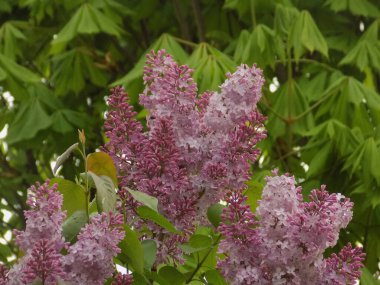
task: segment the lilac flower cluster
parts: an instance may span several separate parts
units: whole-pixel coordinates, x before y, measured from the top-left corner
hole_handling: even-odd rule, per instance
[[[124,232],[119,229],[123,223],[123,219],[122,215],[115,215],[103,213],[92,218],[91,223],[87,225],[82,229],[77,238],[77,242],[69,248],[68,253],[64,258],[64,267],[68,276],[66,280],[73,284],[85,284],[102,285],[106,279],[112,275],[114,271],[113,264],[113,257],[117,255],[120,251],[117,245],[124,237]]]
[[[342,195],[328,193],[323,185],[320,190],[313,190],[310,196],[310,202],[304,202],[301,193],[301,187],[296,187],[294,177],[284,175],[280,176],[267,177],[267,184],[263,190],[262,199],[259,203],[255,217],[248,206],[244,204],[245,198],[238,192],[231,193],[227,200],[228,206],[223,214],[223,222],[218,229],[223,236],[219,249],[220,253],[224,253],[225,258],[219,261],[218,266],[225,277],[233,284],[304,284],[305,280],[310,284],[355,284],[355,280],[360,276],[360,270],[364,256],[360,248],[353,249],[349,243],[338,255],[333,254],[330,258],[324,259],[323,252],[329,247],[336,245],[340,229],[345,228],[352,217],[352,203]]]
[[[118,273],[114,278],[112,285],[131,285],[133,282],[133,277],[129,274],[124,274]]]
[[[133,217],[137,203],[131,199],[125,191],[125,186],[138,190],[158,198],[160,211],[178,228],[186,232],[192,232],[195,224],[202,221],[206,208],[224,198],[229,189],[244,189],[250,173],[250,165],[256,158],[259,151],[255,147],[258,142],[266,136],[262,123],[263,118],[257,109],[256,104],[261,96],[261,89],[264,82],[261,70],[242,65],[221,85],[221,92],[206,92],[197,96],[197,86],[191,76],[192,70],[185,66],[180,66],[162,50],[148,54],[144,75],[145,90],[140,96],[140,102],[149,112],[147,119],[148,130],[144,132],[141,124],[133,119],[136,114],[127,102],[127,94],[119,87],[113,89],[108,101],[110,109],[105,125],[105,131],[109,141],[104,148],[113,158],[117,166],[120,178],[120,196],[124,202],[122,211],[127,211],[129,217]],[[180,251],[176,245],[178,238],[151,224],[150,228],[156,236],[160,236],[159,245],[159,256],[177,258]]]
[[[25,211],[26,227],[25,231],[15,231],[17,244],[25,255],[8,271],[4,266],[0,264],[0,285],[12,285],[31,284],[38,280],[45,285],[55,285],[61,280],[73,285],[101,284],[114,273],[112,258],[121,250],[116,246],[124,237],[124,232],[120,227],[124,222],[121,214],[104,213],[94,216],[89,223],[79,233],[77,242],[69,247],[62,236],[62,224],[67,214],[61,210],[63,197],[57,190],[57,185],[49,186],[49,181],[31,187],[27,203],[31,208],[29,211]],[[63,255],[63,250],[68,252]]]
[[[23,258],[15,265],[10,269],[7,275],[8,281],[6,284],[10,285],[29,284],[37,279],[41,280],[43,284],[56,284],[58,280],[65,278],[65,273],[62,269],[62,261],[60,253],[63,248],[68,248],[61,234],[63,222],[67,214],[61,211],[63,201],[63,197],[57,190],[57,185],[49,186],[49,181],[47,181],[41,185],[38,183],[30,188],[30,193],[26,202],[30,206],[31,210],[25,211],[26,225],[25,231],[19,231],[15,230],[15,239],[16,243],[25,254]]]

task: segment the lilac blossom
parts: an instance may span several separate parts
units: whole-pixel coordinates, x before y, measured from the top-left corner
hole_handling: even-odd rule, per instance
[[[66,280],[73,284],[84,285],[88,284],[101,285],[107,278],[111,277],[114,271],[113,264],[113,259],[120,251],[118,244],[124,237],[124,232],[121,226],[123,223],[123,218],[121,214],[103,213],[92,218],[90,222],[82,229],[77,238],[77,242],[69,248],[68,253],[64,258],[63,263],[64,268],[68,275]]]
[[[113,259],[120,251],[117,245],[124,238],[124,232],[121,227],[123,219],[121,214],[103,213],[92,217],[90,223],[83,228],[77,237],[78,241],[70,246],[64,240],[61,233],[63,220],[66,214],[61,209],[64,197],[57,191],[57,185],[49,186],[49,180],[44,183],[31,187],[27,202],[31,209],[25,212],[26,220],[26,231],[16,231],[16,242],[24,252],[24,256],[7,272],[3,266],[0,267],[0,285],[12,285],[31,284],[36,281],[40,281],[43,285],[56,284],[60,280],[67,282],[72,285],[103,284],[106,278],[111,277],[114,271],[113,264]],[[63,255],[63,249],[68,251],[67,255]]]
[[[61,264],[62,255],[59,253],[62,249],[67,248],[67,244],[62,236],[62,225],[67,213],[61,211],[63,201],[63,197],[57,190],[57,184],[50,186],[48,181],[41,185],[38,183],[30,188],[30,193],[28,196],[27,203],[31,209],[25,212],[26,222],[26,227],[24,231],[15,231],[16,239],[16,243],[24,253],[24,256],[11,268],[7,274],[8,281],[7,285],[31,284],[34,280],[39,280],[46,284],[56,284],[58,280],[65,277],[65,273],[62,269]]]
[[[105,125],[105,131],[109,140],[103,148],[114,158],[119,173],[121,189],[119,193],[122,201],[122,212],[127,212],[126,217],[131,220],[136,216],[135,211],[138,204],[127,194],[125,186],[158,198],[160,212],[165,216],[179,229],[190,234],[197,223],[204,221],[205,212],[208,207],[223,198],[230,189],[243,190],[250,175],[250,164],[256,160],[259,152],[255,145],[266,136],[262,123],[263,119],[256,105],[261,96],[261,90],[264,80],[260,69],[241,65],[234,74],[227,74],[228,78],[221,86],[221,92],[206,92],[197,96],[197,86],[191,76],[193,71],[188,67],[178,65],[171,56],[162,51],[148,53],[144,76],[145,90],[140,96],[140,102],[149,112],[147,119],[147,131],[143,132],[142,125],[133,118],[136,114],[128,104],[127,95],[121,87],[114,88],[108,102],[110,108]],[[153,225],[147,224],[156,236],[160,236],[158,254],[161,258],[170,257],[178,260],[181,252],[178,248],[172,251],[176,246],[173,241],[183,240]],[[139,222],[134,225],[139,228]]]
[[[277,176],[267,177],[267,184],[263,190],[262,197],[256,212],[257,218],[244,203],[245,199],[240,192],[232,193],[227,201],[228,205],[222,216],[223,223],[218,228],[223,237],[218,250],[226,256],[219,261],[218,266],[225,278],[233,284],[304,284],[305,279],[310,284],[353,284],[360,275],[364,255],[360,248],[352,249],[351,245],[346,246],[338,255],[333,254],[330,258],[324,259],[323,254],[326,248],[335,246],[341,229],[346,227],[352,216],[352,203],[346,198],[339,194],[329,194],[323,185],[320,190],[313,190],[310,196],[310,202],[304,202],[301,193],[301,188],[295,186],[295,178],[287,175]]]
[[[113,280],[112,285],[131,285],[133,282],[133,276],[129,274],[124,274],[118,273],[114,278],[114,282]]]
[[[352,248],[350,243],[342,249],[338,254],[333,254],[325,260],[325,270],[324,275],[326,280],[324,284],[347,284],[351,285],[356,284],[356,280],[360,279],[361,272],[360,270],[363,266],[362,262],[363,262],[365,255],[360,248]]]
[[[61,262],[61,255],[57,252],[55,247],[53,243],[46,239],[40,239],[34,246],[31,251],[27,256],[24,261],[25,265],[21,272],[22,276],[22,281],[26,284],[31,284],[34,280],[39,280],[45,285],[55,285],[59,279],[65,279],[66,274],[63,270]]]
[[[30,195],[28,196],[27,203],[30,207],[32,209],[25,211],[26,225],[25,231],[14,231],[16,236],[16,244],[25,252],[29,249],[33,248],[34,244],[41,239],[47,239],[51,241],[58,252],[67,245],[66,244],[61,234],[63,222],[66,216],[66,212],[61,211],[63,201],[63,197],[57,190],[57,184],[54,184],[49,188],[49,181],[47,181],[41,185],[38,183],[30,188]]]

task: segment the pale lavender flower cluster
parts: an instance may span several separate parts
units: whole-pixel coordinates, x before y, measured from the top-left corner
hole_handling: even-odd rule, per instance
[[[66,245],[61,233],[63,221],[66,217],[66,212],[62,212],[61,209],[63,202],[63,197],[57,190],[57,185],[55,184],[49,188],[48,181],[47,181],[42,185],[36,182],[36,186],[31,186],[29,190],[30,194],[28,195],[27,204],[32,210],[25,211],[24,215],[26,219],[26,227],[25,231],[19,231],[15,230],[14,232],[16,236],[16,243],[20,248],[22,250],[26,252],[34,246],[36,242],[42,239],[45,239],[50,241],[58,252]]]
[[[81,230],[76,243],[70,246],[64,240],[62,236],[62,224],[67,214],[61,210],[63,197],[57,190],[57,185],[49,186],[49,180],[42,184],[37,184],[31,187],[27,202],[31,210],[25,211],[26,223],[26,231],[15,231],[17,244],[25,255],[8,271],[0,264],[0,285],[14,285],[31,284],[38,281],[45,285],[54,285],[63,280],[70,285],[103,284],[106,279],[112,276],[114,271],[112,258],[121,252],[117,245],[124,237],[124,230],[120,227],[123,223],[123,218],[121,214],[104,213],[94,216],[86,226]],[[63,254],[65,250],[68,254]]]
[[[69,248],[68,253],[64,258],[63,262],[66,273],[68,272],[66,280],[73,284],[85,284],[102,285],[108,277],[112,276],[114,271],[113,264],[113,257],[117,255],[120,251],[118,244],[124,237],[124,231],[120,231],[120,227],[123,223],[123,216],[119,214],[117,215],[102,213],[92,218],[90,224],[88,224],[82,229],[77,238],[77,242]]]
[[[114,88],[108,102],[110,109],[105,125],[105,130],[109,141],[103,149],[113,157],[118,169],[121,189],[120,196],[125,202],[129,217],[133,217],[136,202],[129,198],[124,187],[129,187],[158,198],[160,212],[164,215],[178,228],[186,232],[192,232],[195,223],[202,222],[205,211],[210,205],[224,198],[229,189],[244,189],[250,173],[250,165],[257,157],[259,150],[255,148],[257,142],[266,137],[262,122],[263,118],[257,109],[256,104],[261,96],[261,90],[264,80],[260,69],[241,65],[234,74],[227,74],[228,78],[221,86],[221,92],[206,92],[197,96],[197,86],[191,76],[193,71],[186,66],[179,66],[172,58],[163,51],[148,53],[144,75],[145,89],[139,100],[149,112],[147,119],[148,131],[144,132],[140,123],[133,119],[136,114],[127,102],[127,95],[121,87]],[[151,230],[163,240],[159,240],[159,256],[177,258],[180,251],[176,244],[180,238],[166,233],[158,227],[151,225]]]
[[[352,217],[352,203],[342,195],[336,194],[329,194],[322,186],[320,190],[313,190],[310,196],[311,202],[304,202],[301,193],[301,188],[295,186],[295,178],[285,175],[277,176],[267,178],[267,184],[263,190],[262,199],[259,203],[255,218],[248,206],[244,204],[245,198],[238,192],[232,193],[227,200],[228,206],[223,215],[223,222],[218,229],[223,236],[219,249],[220,252],[225,254],[225,258],[219,261],[218,266],[225,277],[233,284],[304,284],[305,280],[311,285],[324,284],[355,284],[355,280],[359,277],[364,255],[360,248],[353,249],[349,243],[338,255],[333,254],[330,258],[324,259],[323,254],[326,248],[336,245],[340,229],[345,228]]]
[[[26,202],[30,206],[31,210],[25,211],[26,223],[25,231],[15,231],[16,238],[15,239],[16,243],[25,254],[21,260],[9,270],[7,276],[8,280],[5,284],[10,285],[30,284],[37,279],[41,280],[45,284],[50,285],[56,284],[59,279],[65,279],[65,274],[62,269],[61,250],[67,246],[61,234],[63,222],[67,214],[61,211],[63,201],[63,197],[57,190],[57,185],[49,186],[49,181],[41,185],[38,183],[30,188],[30,193]]]

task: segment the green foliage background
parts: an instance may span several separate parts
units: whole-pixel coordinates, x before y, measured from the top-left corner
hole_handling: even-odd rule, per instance
[[[85,129],[88,147],[93,151],[105,142],[102,132],[106,96],[110,87],[121,84],[125,86],[141,118],[146,114],[138,104],[138,95],[142,90],[142,75],[146,52],[152,49],[166,49],[178,61],[195,69],[194,75],[200,90],[217,90],[226,73],[241,63],[256,64],[264,70],[267,83],[259,107],[267,117],[268,138],[261,144],[262,154],[258,164],[253,166],[254,175],[247,192],[253,209],[262,187],[264,175],[273,167],[294,174],[302,186],[305,195],[321,184],[326,184],[331,192],[340,192],[355,201],[354,217],[347,230],[343,232],[336,250],[348,241],[362,244],[367,254],[362,284],[379,284],[370,276],[378,271],[380,252],[380,42],[379,38],[380,2],[376,0],[282,0],[175,0],[171,1],[145,0],[99,0],[77,1],[43,0],[1,0],[0,6],[0,130],[7,126],[7,136],[1,140],[0,163],[0,235],[4,236],[11,228],[23,228],[23,211],[25,207],[26,189],[35,181],[53,177],[50,162],[77,140],[77,129]],[[0,261],[7,263],[8,257],[18,253],[12,240],[6,242],[0,242]],[[64,167],[61,174],[72,179],[78,174],[72,167]],[[4,209],[13,214],[10,220],[4,219]],[[65,162],[72,166],[76,159]],[[15,98],[10,102],[8,92]]]

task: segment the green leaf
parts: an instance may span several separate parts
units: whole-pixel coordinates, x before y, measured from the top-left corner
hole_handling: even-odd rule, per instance
[[[10,126],[8,134],[6,139],[9,144],[13,144],[21,141],[34,138],[39,131],[48,128],[52,123],[51,117],[46,113],[39,100],[33,99],[25,104],[21,106],[14,120]]]
[[[299,16],[300,12],[294,7],[291,7],[280,4],[277,4],[276,7],[275,11],[274,24],[274,28],[275,32],[283,37],[287,38],[289,34],[289,32],[295,21]]]
[[[157,244],[155,240],[151,239],[146,239],[141,242],[143,248],[144,254],[144,268],[150,270],[156,260],[157,246]]]
[[[368,180],[375,179],[378,185],[380,184],[380,174],[378,170],[380,169],[380,160],[378,159],[380,156],[380,151],[376,143],[372,137],[369,137],[366,141],[359,145],[355,151],[348,157],[344,166],[343,169],[350,169],[351,176],[357,171],[361,169],[361,172],[364,179],[368,181]]]
[[[71,123],[72,125],[82,129],[89,126],[91,122],[90,117],[80,112],[66,109],[61,110],[67,121]]]
[[[62,110],[58,110],[53,113],[51,118],[52,120],[52,128],[53,130],[62,134],[68,133],[72,131],[73,131],[73,126],[68,122],[63,113]]]
[[[324,55],[324,56],[328,57],[328,47],[326,42],[323,36],[316,25],[312,17],[308,11],[302,11],[295,22],[293,26],[289,35],[289,41],[294,48],[294,55],[296,59],[299,59],[304,52],[304,48],[305,49],[311,52],[318,51]]]
[[[380,254],[380,244],[378,240],[378,229],[374,228],[374,229],[369,230],[369,233],[367,237],[366,256],[365,265],[370,272],[376,272],[378,269],[378,261]],[[377,207],[377,212],[379,208],[380,207]]]
[[[369,138],[366,143],[362,161],[363,165],[363,173],[367,174],[371,174],[373,178],[375,178],[376,181],[379,186],[380,184],[380,155],[380,151],[376,143],[373,138]]]
[[[349,11],[354,15],[362,16],[366,17],[370,16],[371,17],[379,17],[380,13],[379,9],[376,6],[370,2],[366,0],[327,0],[325,4],[331,7],[329,8],[335,12],[345,11]]]
[[[369,65],[378,71],[380,71],[380,43],[378,40],[378,22],[374,20],[374,22],[366,31],[357,43],[346,55],[339,63],[341,65],[349,64],[353,64],[357,66],[363,72]]]
[[[121,85],[129,85],[133,81],[143,76],[143,71],[146,60],[146,54],[153,50],[157,51],[162,49],[166,50],[167,53],[172,55],[175,60],[180,63],[184,63],[188,57],[187,53],[185,51],[176,41],[171,35],[164,33],[149,47],[134,65],[133,69],[120,79],[116,81],[111,84],[112,86]]]
[[[158,275],[170,284],[174,284],[178,285],[183,284],[187,281],[186,280],[185,276],[181,273],[175,268],[171,266],[164,266],[159,269]]]
[[[67,219],[65,221],[62,226],[62,233],[65,239],[65,240],[70,242],[74,240],[79,232],[80,232],[81,228],[86,225],[87,221],[87,217],[86,212],[82,211],[76,211]]]
[[[157,198],[151,196],[142,192],[133,190],[128,188],[128,192],[132,195],[134,199],[141,203],[150,208],[156,212],[158,212],[158,202]]]
[[[62,209],[67,211],[67,217],[70,217],[74,212],[81,211],[85,212],[87,203],[86,202],[86,198],[84,190],[81,186],[69,180],[64,179],[60,178],[54,178],[50,180],[50,185],[57,183],[58,185],[58,190],[63,196],[63,205]]]
[[[9,246],[5,245],[0,243],[0,260],[4,261],[2,262],[7,262],[7,257],[13,256],[11,255],[13,254]]]
[[[141,206],[136,209],[137,213],[141,218],[149,220],[154,222],[160,226],[164,228],[170,232],[178,234],[180,233],[170,222],[169,220],[168,220],[162,215],[158,213],[150,208],[146,206]]]
[[[247,34],[247,31],[243,30],[238,40],[236,49],[234,55],[234,59],[236,62],[250,64],[257,63],[261,67],[265,67],[266,65],[270,65],[274,68],[275,59],[278,54],[277,52],[284,49],[281,42],[277,42],[277,39],[273,30],[266,26],[259,23],[255,28],[251,34]],[[281,52],[279,55],[282,60],[286,56]],[[280,47],[279,50],[275,48]]]
[[[103,152],[94,152],[96,153],[92,153],[87,156],[87,169],[92,172],[99,176],[103,175],[111,178],[115,186],[117,186],[118,185],[116,168],[113,160],[107,153]]]
[[[7,78],[8,76],[12,77],[16,80],[22,82],[31,83],[35,83],[40,82],[41,79],[35,74],[28,69],[18,64],[5,56],[1,54],[0,55],[0,68],[7,74]]]
[[[90,50],[84,47],[78,47],[76,48],[53,57],[53,73],[50,80],[55,84],[56,92],[60,95],[67,94],[68,90],[71,90],[77,94],[84,88],[86,79],[88,79],[95,85],[104,87],[107,82],[107,75],[96,66]]]
[[[324,145],[320,147],[319,151],[314,155],[314,157],[309,165],[309,168],[307,172],[307,177],[311,177],[316,175],[323,171],[324,171],[326,165],[328,161],[327,161],[332,150],[332,145],[330,141],[326,141]]]
[[[212,240],[210,236],[199,234],[195,234],[190,237],[190,238],[189,242],[187,244],[181,245],[182,250],[187,254],[203,251],[203,250],[211,248],[212,244]]]
[[[64,162],[69,158],[73,151],[74,151],[77,149],[79,144],[77,143],[76,143],[72,145],[59,156],[57,160],[53,170],[53,174],[57,174],[56,173],[59,167],[63,165]]]
[[[141,274],[143,274],[144,268],[144,250],[138,238],[138,234],[127,226],[125,226],[125,237],[124,239],[119,245],[122,254],[126,256],[127,258],[128,265],[132,266],[133,270]]]
[[[70,41],[79,34],[94,34],[102,32],[118,37],[120,37],[122,32],[121,28],[117,24],[107,17],[101,12],[88,3],[85,3],[78,9],[74,15],[70,20],[57,35],[52,42],[52,52],[55,53],[63,49],[66,43]]]
[[[221,204],[217,203],[209,207],[207,211],[207,217],[214,227],[218,227],[221,221],[221,215],[225,206]]]
[[[25,41],[26,39],[25,35],[16,27],[10,22],[8,21],[3,24],[0,29],[0,52],[1,52],[7,57],[13,60],[18,56],[21,56],[22,54],[19,43],[20,40]]]
[[[375,279],[375,278],[366,267],[363,267],[361,271],[362,271],[361,277],[360,280],[360,284],[365,285],[379,285],[380,283],[380,281]]]
[[[225,74],[234,70],[236,65],[228,56],[211,46],[205,43],[200,43],[187,61],[188,65],[195,70],[193,74],[193,78],[197,81],[199,91],[202,92],[208,90],[217,90],[219,86],[225,79]]]
[[[247,196],[247,204],[249,205],[252,212],[255,212],[258,205],[258,200],[260,200],[262,192],[264,185],[258,181],[252,180],[245,183],[249,186],[248,187],[244,194]]]
[[[94,173],[90,171],[88,173],[90,178],[91,177],[96,188],[96,196],[97,206],[100,211],[104,212],[115,211],[116,205],[116,195],[115,186],[111,178],[107,176],[103,175],[98,176]]]
[[[280,115],[284,118],[294,118],[300,115],[305,112],[308,108],[308,103],[306,97],[298,85],[295,81],[291,80],[280,86],[280,87],[275,93],[271,94],[270,98],[274,100],[272,108]],[[304,116],[300,119],[296,120],[291,126],[294,133],[303,135],[302,134],[307,131],[314,127],[314,122],[313,117],[311,111]],[[271,136],[276,137],[285,135],[286,129],[285,122],[277,116],[273,116],[269,118],[267,125],[268,129],[272,130]]]
[[[207,284],[212,285],[227,285],[227,283],[224,279],[223,277],[218,270],[212,269],[207,271],[206,271],[205,275],[207,282]]]

